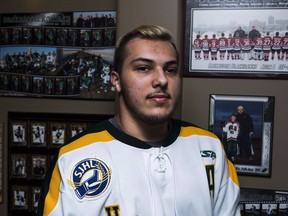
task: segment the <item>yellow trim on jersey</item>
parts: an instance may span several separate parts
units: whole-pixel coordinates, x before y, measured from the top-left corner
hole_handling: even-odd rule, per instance
[[[84,136],[79,139],[72,142],[68,145],[65,146],[60,149],[59,157],[64,154],[66,153],[74,150],[91,144],[95,142],[106,142],[111,141],[116,139],[113,137],[105,130],[97,133],[91,133]],[[97,140],[94,139],[97,138]]]
[[[45,204],[44,208],[43,215],[49,215],[50,213],[55,207],[59,198],[60,184],[61,180],[59,170],[58,165],[57,163],[53,171],[49,187],[49,190],[45,199]],[[53,181],[53,185],[51,184]]]
[[[67,145],[62,147],[59,152],[58,159],[62,155],[66,153],[82,147],[84,147],[93,143],[97,141],[98,142],[107,142],[116,139],[110,135],[107,131],[100,131],[102,132],[88,134],[72,142]],[[60,186],[61,182],[61,178],[59,170],[58,163],[56,163],[52,174],[50,183],[49,188],[49,190],[45,199],[45,205],[43,213],[43,215],[49,215],[53,210],[57,204],[59,197]],[[52,181],[54,185],[51,185]],[[97,138],[97,140],[94,139]]]
[[[236,185],[240,186],[237,174],[235,168],[233,164],[230,160],[227,160],[228,166],[229,175],[232,180]]]
[[[193,126],[183,127],[183,126],[181,127],[180,136],[185,137],[193,135],[193,134],[198,135],[204,135],[209,136],[215,138],[217,138],[218,139],[216,135],[206,130]]]

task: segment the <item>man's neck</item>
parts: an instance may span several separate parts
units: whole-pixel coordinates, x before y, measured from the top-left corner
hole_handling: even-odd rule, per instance
[[[126,133],[136,138],[145,142],[159,142],[163,140],[167,137],[170,132],[171,126],[171,122],[169,121],[157,125],[149,124],[143,121],[138,121],[132,120],[126,117],[127,118],[123,117],[122,118],[116,115],[115,118],[116,123],[121,130]]]

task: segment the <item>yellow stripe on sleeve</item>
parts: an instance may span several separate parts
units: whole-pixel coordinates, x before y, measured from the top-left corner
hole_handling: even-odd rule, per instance
[[[228,164],[229,175],[232,180],[235,184],[239,186],[240,185],[239,182],[237,174],[235,168],[233,164],[230,160],[227,160]]]

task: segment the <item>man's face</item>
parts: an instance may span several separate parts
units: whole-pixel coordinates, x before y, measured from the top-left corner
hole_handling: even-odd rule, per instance
[[[237,110],[239,114],[242,114],[244,111],[244,109],[242,108],[238,108]]]
[[[165,122],[170,119],[179,101],[181,92],[181,79],[175,50],[169,42],[147,40],[136,38],[128,43],[127,48],[127,56],[124,62],[119,78],[119,82],[115,86],[118,93],[120,93],[119,101],[120,105],[120,114],[132,118],[136,121],[143,121],[149,124],[157,124]]]

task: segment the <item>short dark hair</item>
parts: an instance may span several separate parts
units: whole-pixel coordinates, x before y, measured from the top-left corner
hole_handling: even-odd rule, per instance
[[[171,33],[166,29],[160,26],[148,25],[142,25],[129,32],[117,41],[114,57],[114,71],[120,73],[122,69],[123,63],[127,55],[127,51],[126,49],[128,42],[136,38],[151,40],[169,41],[175,49],[177,61],[179,61],[179,53],[176,46],[175,42],[173,41],[173,37]]]

